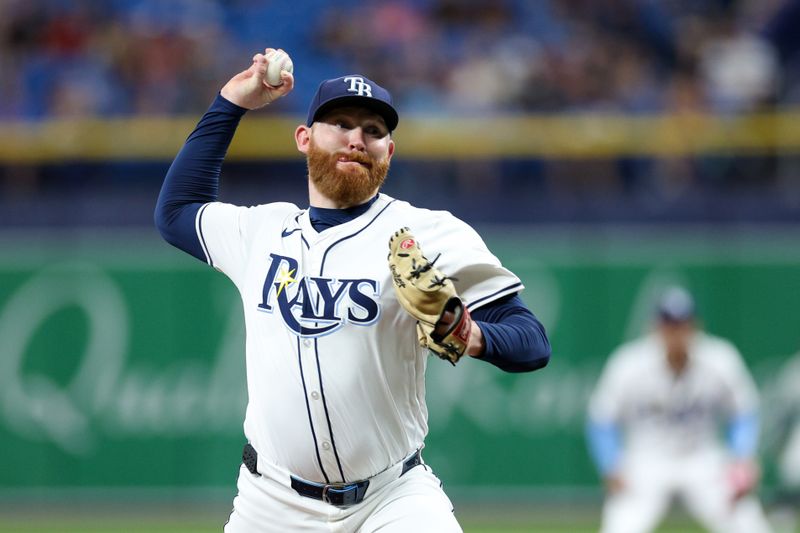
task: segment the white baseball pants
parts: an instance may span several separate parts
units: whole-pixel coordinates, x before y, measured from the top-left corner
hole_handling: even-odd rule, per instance
[[[747,496],[735,502],[732,498],[730,485],[727,478],[727,460],[723,454],[712,449],[672,458],[659,454],[642,453],[626,459],[622,472],[625,488],[618,493],[609,495],[603,507],[602,533],[643,533],[653,531],[669,509],[673,498],[679,498],[688,512],[707,530],[717,533],[768,533],[770,529],[760,504],[755,496]]]
[[[401,477],[394,477],[381,486],[370,486],[363,501],[355,505],[341,508],[315,499],[299,495],[290,485],[289,474],[259,462],[259,469],[262,475],[254,475],[242,464],[238,480],[238,494],[234,500],[234,508],[224,529],[224,533],[314,532],[337,533],[409,533],[461,533],[462,529],[454,517],[452,503],[441,488],[441,483],[425,464],[411,469]]]

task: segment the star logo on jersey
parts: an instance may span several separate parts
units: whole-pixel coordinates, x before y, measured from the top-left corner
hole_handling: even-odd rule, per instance
[[[297,281],[296,279],[292,277],[296,269],[289,271],[286,267],[282,267],[280,271],[276,277],[276,281],[278,284],[277,296],[280,296],[281,293],[286,286]]]
[[[274,254],[269,254],[270,262],[262,289],[262,300],[258,307],[260,311],[271,313],[277,312],[287,328],[295,334],[302,337],[317,337],[334,332],[347,323],[362,326],[366,326],[376,322],[380,314],[379,298],[380,288],[378,281],[370,279],[341,279],[319,276],[306,276],[298,277],[298,261],[291,257]]]

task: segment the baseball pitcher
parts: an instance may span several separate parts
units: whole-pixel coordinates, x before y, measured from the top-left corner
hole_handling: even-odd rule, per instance
[[[379,192],[396,148],[392,135],[400,120],[388,91],[363,75],[353,74],[321,82],[310,104],[307,120],[293,131],[296,147],[307,158],[309,207],[274,201],[250,207],[221,203],[217,197],[222,162],[241,117],[288,94],[295,85],[292,69],[276,68],[276,61],[288,61],[285,52],[269,48],[254,56],[251,67],[233,77],[222,89],[183,146],[167,173],[155,211],[156,226],[167,241],[227,275],[241,294],[245,324],[248,401],[244,424],[246,441],[233,510],[224,530],[229,533],[306,531],[369,532],[449,532],[461,530],[439,480],[420,455],[428,428],[424,376],[430,353],[454,365],[463,359],[486,361],[508,372],[528,372],[546,366],[551,350],[543,327],[517,295],[524,288],[518,277],[503,267],[470,226],[446,212],[422,209]]]

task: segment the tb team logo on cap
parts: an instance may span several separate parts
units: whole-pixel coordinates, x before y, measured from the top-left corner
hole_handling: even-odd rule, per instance
[[[392,103],[391,95],[387,90],[365,76],[360,74],[351,74],[343,76],[325,80],[320,84],[311,102],[306,123],[309,128],[318,118],[338,106],[348,106],[363,107],[382,116],[390,132],[396,128],[398,123],[398,115]]]
[[[344,77],[343,81],[349,84],[348,92],[356,93],[357,96],[363,96],[372,97],[372,86],[365,82],[363,78],[359,77]]]

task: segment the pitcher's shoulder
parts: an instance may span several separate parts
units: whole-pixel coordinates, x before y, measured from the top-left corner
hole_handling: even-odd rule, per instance
[[[472,229],[468,224],[454,215],[449,211],[415,206],[407,201],[396,199],[382,193],[380,199],[387,203],[391,215],[399,219],[413,221],[415,225],[430,226],[432,227],[444,225],[457,226],[461,226]]]

